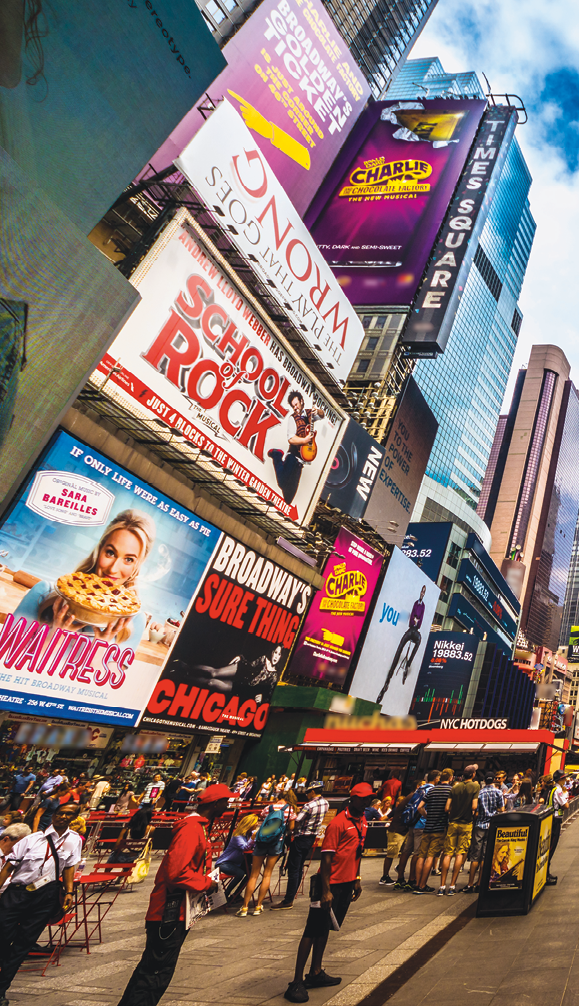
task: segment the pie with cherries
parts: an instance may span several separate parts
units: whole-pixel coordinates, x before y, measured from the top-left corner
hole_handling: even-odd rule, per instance
[[[135,615],[140,609],[140,601],[135,591],[115,582],[91,573],[74,572],[60,577],[56,584],[56,591],[67,601],[71,614],[92,624],[105,624],[116,619]]]

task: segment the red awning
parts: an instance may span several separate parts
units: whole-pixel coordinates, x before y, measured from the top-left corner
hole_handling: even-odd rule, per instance
[[[444,730],[428,729],[397,731],[383,730],[333,730],[310,728],[306,732],[302,742],[281,750],[294,750],[315,751],[319,753],[395,753],[412,752],[422,745],[428,750],[467,752],[513,752],[530,753],[535,752],[541,743],[554,745],[554,733],[544,730]]]

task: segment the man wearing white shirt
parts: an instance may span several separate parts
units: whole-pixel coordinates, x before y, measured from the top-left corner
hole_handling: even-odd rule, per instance
[[[76,865],[80,862],[82,843],[79,835],[69,829],[70,822],[79,814],[79,804],[68,803],[61,806],[54,814],[52,824],[46,831],[33,833],[17,842],[0,872],[0,889],[10,877],[11,882],[0,898],[0,1006],[7,1006],[6,992],[23,962],[50,919],[58,912],[60,887],[59,879],[62,874],[65,890],[63,913],[70,908],[73,898],[73,879]],[[56,858],[59,866],[57,877]]]

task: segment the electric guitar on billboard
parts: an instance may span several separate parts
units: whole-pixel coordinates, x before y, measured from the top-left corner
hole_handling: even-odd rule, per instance
[[[308,443],[300,446],[300,454],[303,461],[307,463],[314,461],[317,455],[316,432],[312,430],[311,424],[307,431],[307,436],[312,435],[312,440]]]

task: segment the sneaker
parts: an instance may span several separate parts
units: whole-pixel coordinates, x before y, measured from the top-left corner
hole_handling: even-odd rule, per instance
[[[236,916],[244,918],[247,917],[248,913],[248,909],[244,907],[242,907],[236,912]]]
[[[413,893],[416,895],[423,895],[428,893],[429,892],[425,888],[415,887]]]
[[[446,887],[441,885],[437,893],[437,896],[444,896],[446,893]]]
[[[293,908],[293,903],[286,903],[283,901],[279,903],[270,906],[270,910],[288,910]]]
[[[456,892],[455,886],[449,886],[447,893],[448,896],[453,896],[457,893]]]
[[[264,911],[263,905],[255,907],[255,908],[252,913],[253,916],[261,915]]]
[[[306,988],[319,988],[339,985],[342,981],[341,977],[334,977],[330,976],[322,969],[318,974],[308,973],[305,978],[305,984]]]
[[[436,869],[432,871],[432,875],[435,876],[439,876],[441,875],[441,871],[440,869]]]
[[[425,892],[429,893],[433,893],[435,889],[435,888],[432,887],[428,885],[425,885],[424,890]]]
[[[284,994],[284,998],[288,1001],[294,1003],[305,1003],[309,1001],[309,996],[303,981],[294,981],[290,982],[286,991]]]
[[[407,892],[414,892],[416,885],[409,882],[407,882],[404,886],[404,890]]]
[[[391,876],[388,876],[380,878],[379,883],[380,886],[386,886],[390,887],[395,885],[396,881],[391,878],[389,877]]]
[[[393,890],[404,890],[406,886],[405,882],[397,881],[393,886]]]
[[[475,888],[471,885],[467,885],[462,889],[462,893],[466,893],[470,894],[475,892]]]

